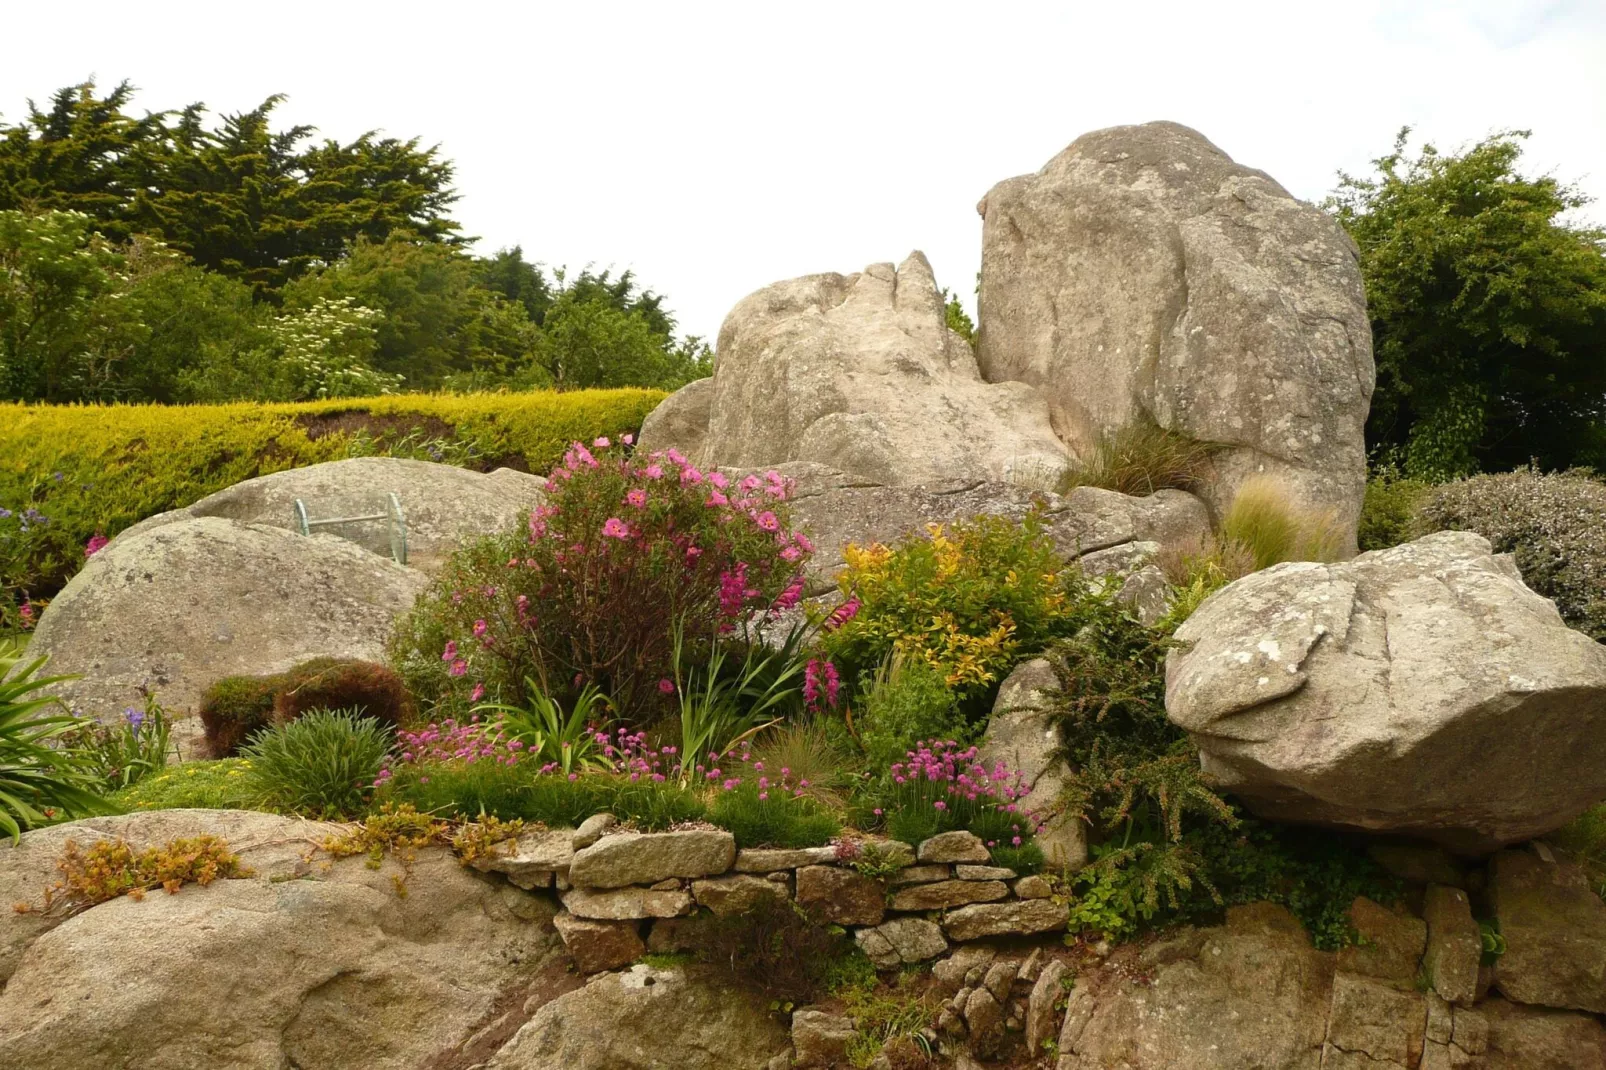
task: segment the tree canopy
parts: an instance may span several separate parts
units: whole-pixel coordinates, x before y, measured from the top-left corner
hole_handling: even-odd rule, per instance
[[[282,96],[209,125],[203,104],[134,116],[127,81],[101,96],[92,81],[60,90],[14,125],[0,124],[0,398],[37,401],[134,400],[172,402],[313,397],[391,390],[575,388],[622,385],[673,387],[707,372],[711,355],[700,339],[674,340],[675,323],[659,294],[639,286],[633,274],[587,268],[574,275],[526,260],[520,245],[476,259],[451,216],[453,166],[434,148],[369,132],[349,143],[316,139],[310,126],[273,130],[272,115]]]
[[[1328,202],[1360,246],[1379,377],[1366,435],[1376,456],[1415,475],[1436,479],[1536,463],[1546,468],[1606,464],[1606,232],[1570,222],[1567,215],[1588,202],[1576,189],[1547,176],[1530,179],[1518,171],[1525,131],[1500,132],[1455,155],[1425,144],[1414,158],[1407,156],[1408,130],[1401,130],[1392,152],[1378,159],[1371,177],[1340,176],[1339,188]]]

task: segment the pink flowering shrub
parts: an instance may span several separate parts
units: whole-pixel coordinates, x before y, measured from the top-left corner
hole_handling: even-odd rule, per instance
[[[602,690],[626,724],[640,724],[672,705],[672,624],[681,621],[687,646],[696,652],[721,639],[750,640],[754,625],[799,602],[809,542],[790,528],[790,484],[775,472],[734,480],[718,472],[703,472],[673,449],[642,456],[600,437],[591,447],[575,442],[548,480],[546,499],[518,532],[469,545],[456,555],[393,638],[391,654],[417,692],[429,699],[467,701],[472,693],[506,702],[522,700],[526,678],[547,695],[572,696],[590,684]]]

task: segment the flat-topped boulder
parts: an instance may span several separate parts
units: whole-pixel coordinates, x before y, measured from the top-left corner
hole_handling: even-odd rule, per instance
[[[88,560],[42,615],[29,653],[50,656],[49,673],[80,677],[54,686],[55,693],[87,714],[106,716],[138,703],[141,685],[154,689],[163,705],[181,718],[195,710],[203,691],[220,677],[280,672],[312,657],[331,656],[382,662],[386,640],[396,618],[407,611],[428,582],[427,575],[328,534],[302,536],[282,528],[244,524],[216,517],[186,518],[118,537]]]
[[[1488,541],[1470,532],[1444,532],[1338,564],[1284,563],[1234,582],[1207,599],[1176,633],[1181,646],[1168,657],[1166,707],[1172,722],[1188,730],[1200,750],[1203,769],[1262,817],[1422,837],[1473,856],[1553,831],[1606,795],[1606,648],[1565,625],[1552,602],[1527,589],[1510,558],[1491,554]]]
[[[722,874],[731,868],[736,856],[735,839],[728,831],[710,828],[651,833],[616,833],[604,836],[592,845],[574,853],[570,861],[568,879],[576,888],[609,889],[638,884],[650,885],[669,878],[696,878]]]

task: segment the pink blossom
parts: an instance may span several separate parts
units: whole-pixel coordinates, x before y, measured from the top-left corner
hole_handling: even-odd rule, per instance
[[[756,475],[750,474],[742,479],[739,485],[743,491],[750,492],[757,490],[762,484],[762,480]]]
[[[782,559],[792,563],[799,560],[802,555],[801,551],[797,547],[788,545],[779,552]]]
[[[449,640],[445,645],[442,656],[443,661],[450,662],[457,658],[458,654],[458,648],[455,641]]]
[[[766,511],[761,513],[755,518],[755,522],[760,529],[770,532],[778,531],[780,524],[774,512]]]
[[[731,483],[724,474],[718,471],[715,471],[708,474],[708,481],[716,488],[722,490],[726,489]]]
[[[645,490],[641,488],[633,488],[627,493],[626,498],[627,503],[632,506],[638,508],[643,508],[647,502],[647,495]]]
[[[460,658],[451,663],[449,670],[449,674],[454,677],[460,677],[466,674],[467,670],[467,662]]]
[[[609,438],[605,436],[599,436],[594,441],[592,445],[594,449],[606,449],[610,447],[611,443]]]
[[[629,446],[634,445],[635,437],[633,433],[627,433],[622,436],[622,441],[624,445]]]
[[[835,630],[853,619],[857,614],[862,603],[856,596],[849,599],[832,612],[822,627],[827,631]]]
[[[675,690],[675,686],[672,680],[666,677],[659,680],[657,685],[660,692],[664,694],[672,694]]]
[[[688,460],[674,448],[665,450],[664,457],[671,463],[678,466],[685,466]]]
[[[815,550],[812,543],[803,532],[796,532],[793,537],[795,544],[805,553],[811,553]]]
[[[704,505],[710,508],[720,507],[729,505],[729,499],[718,490],[712,490]]]
[[[483,683],[476,683],[469,697],[469,702],[478,702],[485,696],[485,688]]]
[[[620,518],[610,517],[605,522],[602,529],[602,536],[620,539],[627,539],[630,535],[630,529]]]
[[[661,465],[655,463],[647,466],[643,473],[648,479],[657,480],[663,477],[664,471]]]
[[[683,485],[695,485],[703,482],[703,475],[695,466],[687,465],[681,471],[680,480]]]
[[[475,637],[480,637],[485,635],[488,629],[487,622],[483,619],[477,619],[474,623],[472,631]]]
[[[88,540],[85,546],[84,553],[86,558],[93,556],[106,546],[109,541],[102,533],[97,532]]]

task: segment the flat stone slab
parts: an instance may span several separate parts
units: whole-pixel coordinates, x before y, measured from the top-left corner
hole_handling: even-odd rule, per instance
[[[1024,935],[1062,928],[1069,922],[1069,906],[1046,899],[1001,903],[982,903],[962,907],[947,914],[942,923],[945,934],[951,940],[961,942],[997,936]]]
[[[735,838],[725,830],[692,829],[658,833],[606,835],[591,846],[574,853],[567,878],[577,888],[608,889],[640,884],[649,885],[668,878],[697,878],[724,873],[731,868],[736,856]]]

